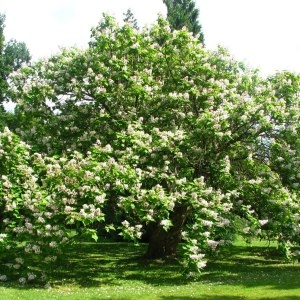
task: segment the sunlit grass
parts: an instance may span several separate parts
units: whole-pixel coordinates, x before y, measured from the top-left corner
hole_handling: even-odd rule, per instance
[[[240,241],[223,255],[216,258],[210,262],[198,281],[188,281],[181,276],[181,265],[176,261],[145,261],[141,257],[145,250],[145,244],[138,247],[128,243],[83,243],[76,247],[71,248],[62,263],[57,265],[52,274],[52,288],[47,290],[30,286],[23,286],[15,284],[3,284],[0,288],[0,299],[7,300],[26,299],[30,300],[67,299],[149,299],[174,300],[193,299],[225,300],[230,299],[257,299],[300,300],[300,263],[290,263],[283,261],[279,258],[274,245],[269,246],[264,242],[257,242],[250,246]]]

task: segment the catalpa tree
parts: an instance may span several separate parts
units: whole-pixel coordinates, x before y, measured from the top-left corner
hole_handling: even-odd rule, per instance
[[[232,242],[234,234],[239,233],[250,239],[256,237],[275,239],[286,249],[299,243],[299,206],[300,160],[298,143],[299,127],[299,77],[289,73],[278,74],[268,79],[262,79],[257,72],[232,59],[223,48],[213,52],[203,48],[198,39],[186,30],[171,31],[167,22],[161,18],[152,27],[137,30],[129,24],[120,27],[112,17],[105,15],[103,21],[93,29],[89,48],[84,51],[73,49],[64,50],[59,54],[26,67],[11,76],[12,87],[11,96],[17,105],[16,112],[20,124],[14,132],[31,147],[31,151],[50,157],[55,155],[71,161],[74,153],[81,153],[81,161],[71,172],[82,174],[83,165],[98,194],[80,198],[80,206],[73,193],[80,193],[81,186],[68,181],[68,189],[61,197],[74,200],[60,203],[59,207],[69,222],[89,223],[94,220],[92,215],[88,222],[83,221],[80,209],[93,205],[101,210],[101,219],[109,230],[119,230],[124,237],[137,240],[146,234],[150,243],[146,255],[149,259],[175,256],[180,241],[184,242],[184,263],[193,271],[203,268],[208,254]],[[66,182],[53,179],[52,189],[65,190]],[[92,182],[102,177],[111,179],[102,186]],[[49,179],[38,182],[44,190],[50,179],[43,172],[38,172]],[[105,201],[98,201],[99,195],[105,195]]]

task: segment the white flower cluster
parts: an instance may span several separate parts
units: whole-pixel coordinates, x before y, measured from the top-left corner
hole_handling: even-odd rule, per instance
[[[121,222],[121,223],[123,227],[122,229],[127,237],[136,238],[140,239],[142,235],[142,231],[141,231],[143,227],[141,224],[135,225],[136,226],[131,226],[129,222],[126,220],[125,220]]]
[[[7,237],[7,234],[1,233],[0,236],[0,243],[4,242]]]

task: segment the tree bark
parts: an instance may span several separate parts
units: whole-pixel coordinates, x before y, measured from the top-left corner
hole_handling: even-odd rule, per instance
[[[181,239],[181,235],[183,227],[187,218],[189,209],[186,205],[175,205],[175,206],[171,216],[172,225],[168,231],[166,232],[160,224],[155,224],[149,228],[149,243],[147,251],[144,257],[151,259],[164,258],[175,257],[176,255],[178,245]]]

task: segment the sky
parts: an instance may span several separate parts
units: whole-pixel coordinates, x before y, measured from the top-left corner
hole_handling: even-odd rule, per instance
[[[252,68],[260,68],[262,75],[269,75],[277,71],[286,70],[300,73],[300,41],[298,33],[300,28],[300,19],[298,15],[300,11],[300,0],[196,0],[196,5],[200,12],[199,20],[205,37],[205,44],[208,49],[215,49],[219,45],[226,47],[235,58],[244,62]],[[166,8],[162,0],[13,0],[0,0],[0,12],[6,14],[6,25],[4,33],[7,41],[12,38],[26,43],[34,60],[44,57],[48,57],[58,52],[61,47],[67,47],[76,46],[82,48],[87,47],[90,35],[90,29],[98,24],[102,17],[102,13],[106,12],[116,17],[121,22],[123,18],[123,14],[130,7],[141,26],[153,23],[157,18],[158,14],[166,15]]]

